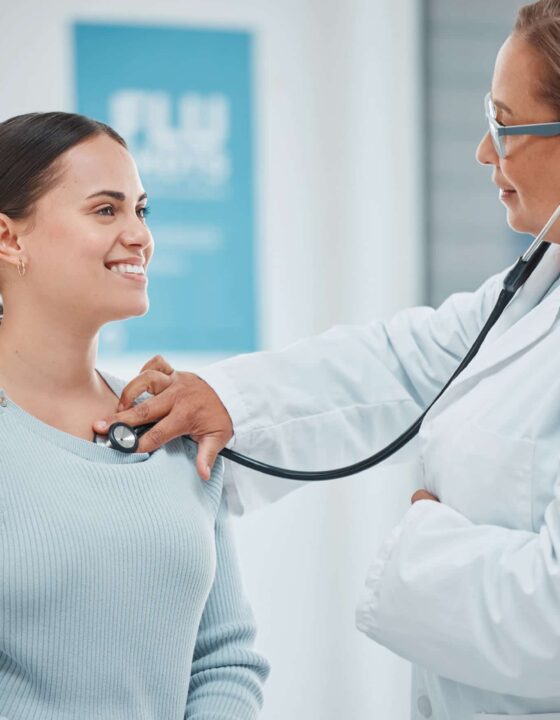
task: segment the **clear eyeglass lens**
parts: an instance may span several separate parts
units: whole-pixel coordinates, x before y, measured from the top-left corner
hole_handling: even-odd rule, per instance
[[[504,150],[502,142],[502,138],[498,134],[496,128],[490,123],[490,133],[494,147],[497,153],[500,157],[504,157]]]
[[[486,108],[485,108],[487,116],[490,117],[495,120],[497,116],[497,113],[496,108],[490,96],[489,93],[486,99]]]
[[[485,113],[488,120],[490,137],[491,137],[495,151],[501,158],[505,157],[505,149],[503,139],[502,137],[498,135],[497,129],[495,124],[497,115],[496,107],[492,101],[490,94],[487,94],[485,101]]]

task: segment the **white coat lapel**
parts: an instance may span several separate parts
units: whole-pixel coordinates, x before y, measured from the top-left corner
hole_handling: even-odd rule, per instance
[[[553,244],[525,284],[518,292],[490,332],[484,342],[478,354],[469,365],[454,382],[450,388],[458,387],[464,382],[498,364],[537,341],[550,328],[560,309],[560,287],[556,288],[544,301],[540,302],[550,287],[560,274],[560,245]]]
[[[492,343],[494,339],[501,335],[537,305],[560,274],[560,245],[552,244],[539,264],[524,285],[517,293],[504,312],[487,336],[484,345]]]

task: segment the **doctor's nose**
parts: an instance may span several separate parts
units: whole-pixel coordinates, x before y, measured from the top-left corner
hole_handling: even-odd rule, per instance
[[[476,152],[476,160],[482,165],[486,164],[498,166],[499,162],[499,158],[497,154],[488,131],[487,131],[478,145]]]

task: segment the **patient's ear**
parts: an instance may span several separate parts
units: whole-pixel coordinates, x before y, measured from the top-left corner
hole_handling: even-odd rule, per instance
[[[4,213],[0,213],[0,262],[14,265],[18,265],[18,260],[22,253],[22,249],[18,239],[19,223],[14,220]]]

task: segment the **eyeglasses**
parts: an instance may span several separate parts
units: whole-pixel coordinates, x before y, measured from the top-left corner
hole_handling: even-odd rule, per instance
[[[505,136],[516,135],[527,135],[547,137],[560,135],[560,122],[554,122],[520,125],[504,126],[496,120],[497,113],[496,108],[491,98],[491,92],[485,96],[485,112],[489,125],[490,136],[497,154],[501,158],[506,158],[505,140]]]

